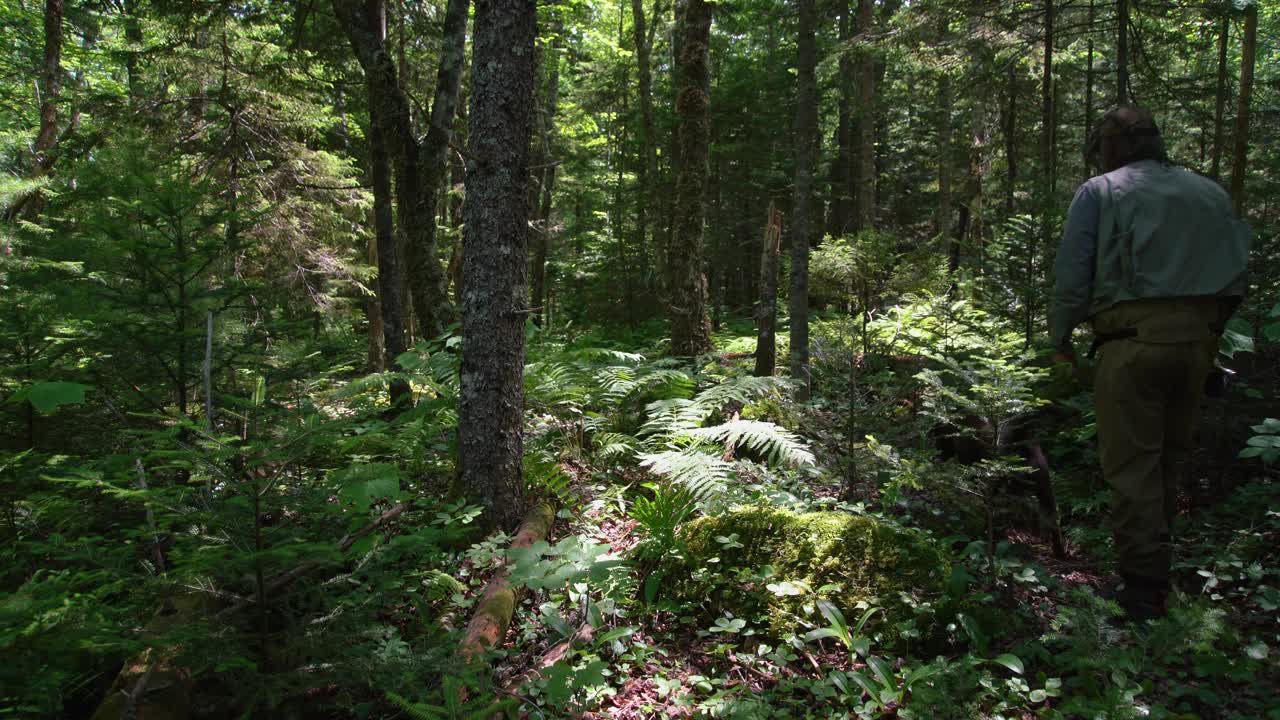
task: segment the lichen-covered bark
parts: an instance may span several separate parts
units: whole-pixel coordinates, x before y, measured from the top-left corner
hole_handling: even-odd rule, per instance
[[[520,520],[523,508],[522,453],[524,323],[527,316],[528,154],[532,125],[536,4],[534,0],[477,0],[475,14],[469,156],[467,162],[463,266],[463,332],[459,429],[462,484],[466,492],[481,500],[486,524],[511,530]]]
[[[815,0],[798,0],[799,28],[797,47],[796,157],[791,244],[790,347],[790,371],[796,385],[797,400],[808,400],[810,393],[808,307],[808,278],[809,252],[812,233],[812,217],[815,153],[817,129],[816,42],[816,15]]]
[[[672,242],[667,254],[669,281],[668,313],[671,321],[671,354],[678,356],[691,356],[709,351],[712,347],[707,309],[707,281],[702,269],[703,253],[704,199],[707,180],[710,137],[710,75],[709,40],[713,6],[704,0],[687,0],[682,16],[681,39],[677,67],[677,87],[676,110],[679,120],[679,170],[676,184]]]

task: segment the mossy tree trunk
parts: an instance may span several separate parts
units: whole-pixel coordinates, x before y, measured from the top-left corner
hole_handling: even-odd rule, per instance
[[[710,70],[709,45],[713,6],[705,0],[687,0],[682,14],[681,37],[677,68],[677,88],[676,111],[679,118],[679,169],[676,185],[672,243],[667,254],[669,278],[668,312],[671,324],[671,354],[678,356],[693,356],[711,350],[710,324],[707,312],[707,281],[703,271],[704,199],[707,183],[710,134]]]
[[[459,432],[462,485],[467,493],[479,498],[485,508],[485,524],[510,530],[520,521],[523,509],[522,454],[524,323],[527,313],[528,163],[532,124],[536,6],[535,0],[477,0],[475,14],[471,110],[469,115],[470,153],[467,163],[463,264],[464,289]]]

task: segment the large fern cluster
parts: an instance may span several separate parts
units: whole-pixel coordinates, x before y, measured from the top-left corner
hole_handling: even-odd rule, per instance
[[[526,367],[526,402],[533,411],[574,418],[596,460],[616,466],[639,465],[687,491],[699,501],[721,492],[736,475],[739,462],[748,461],[780,467],[812,466],[815,457],[798,437],[773,422],[742,418],[742,411],[781,396],[787,381],[781,378],[745,376],[731,377],[698,390],[697,377],[675,360],[649,361],[642,355],[602,349],[568,351]]]

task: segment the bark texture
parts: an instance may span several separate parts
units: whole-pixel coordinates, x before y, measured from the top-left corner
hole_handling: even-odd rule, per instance
[[[534,0],[477,0],[475,11],[472,93],[469,126],[470,142],[467,163],[463,266],[463,331],[459,436],[462,485],[467,493],[479,498],[485,508],[486,525],[512,530],[521,519],[523,508],[522,454],[524,322],[527,315],[528,153],[532,129],[536,4]]]
[[[1250,111],[1256,56],[1256,44],[1258,16],[1258,4],[1252,4],[1245,10],[1245,25],[1243,31],[1241,57],[1241,73],[1234,133],[1234,147],[1230,191],[1235,212],[1238,217],[1243,217],[1245,193],[1244,183],[1246,171],[1249,142]]]
[[[795,393],[798,400],[808,400],[810,394],[808,299],[809,252],[812,234],[812,210],[817,128],[816,41],[816,13],[815,0],[798,0],[799,26],[797,42],[797,106],[796,111],[795,182],[792,213],[790,319],[790,372],[796,384]]]
[[[388,149],[390,131],[387,118],[376,107],[374,99],[378,92],[370,80],[367,86],[371,111],[371,129],[368,140],[370,159],[370,173],[374,198],[374,230],[378,267],[377,290],[383,330],[384,367],[389,369],[406,349],[404,305],[402,293],[403,272],[395,240],[393,218],[390,161]],[[411,402],[411,390],[405,380],[392,380],[389,390],[391,407],[403,407]]]
[[[668,309],[671,325],[672,355],[693,356],[711,350],[710,324],[707,312],[707,281],[702,269],[703,254],[704,198],[707,183],[710,136],[710,74],[709,41],[713,5],[705,0],[687,0],[682,15],[681,38],[678,58],[676,111],[679,118],[679,171],[676,185],[672,243],[668,251],[669,289]]]

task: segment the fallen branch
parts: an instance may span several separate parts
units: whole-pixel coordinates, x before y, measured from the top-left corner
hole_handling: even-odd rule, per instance
[[[503,687],[502,692],[509,695],[518,695],[522,687],[541,678],[546,671],[566,657],[574,648],[593,642],[595,629],[588,623],[583,623],[569,638],[554,646],[532,667],[508,681]]]

